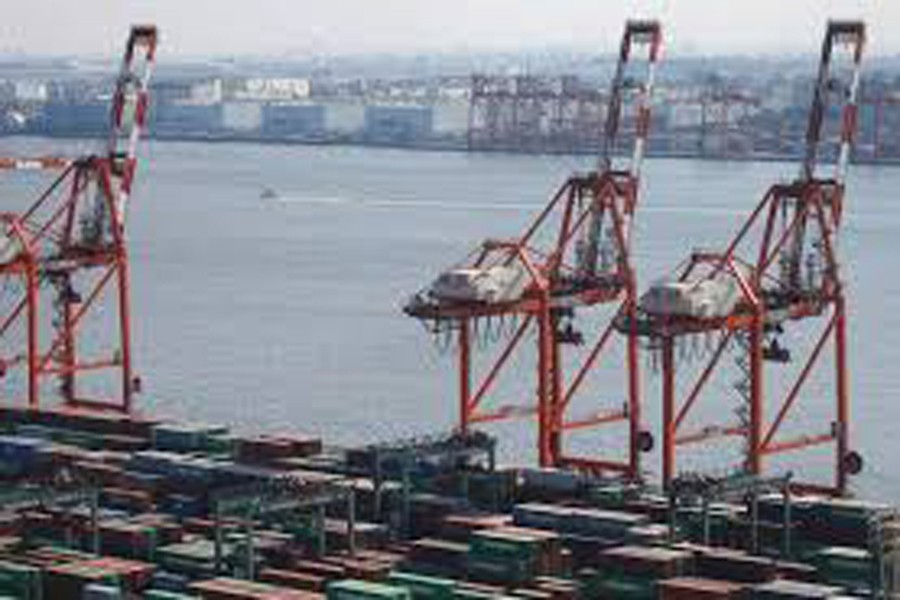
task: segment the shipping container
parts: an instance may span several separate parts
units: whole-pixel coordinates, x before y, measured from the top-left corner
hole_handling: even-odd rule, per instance
[[[751,588],[750,597],[754,600],[792,600],[815,599],[829,599],[833,600],[843,594],[843,590],[839,587],[786,580],[778,580],[770,583],[756,585]]]
[[[726,581],[694,577],[680,577],[676,578],[663,580],[658,582],[658,591],[660,600],[717,600],[740,599],[744,588],[742,584]]]
[[[23,600],[37,600],[41,598],[42,582],[41,569],[29,566],[5,561],[0,563],[0,594],[8,595]]]
[[[453,598],[457,583],[451,579],[432,577],[424,575],[399,571],[390,572],[388,579],[388,584],[406,588],[414,600],[427,600],[431,599],[438,600],[449,600]]]
[[[327,600],[411,600],[412,596],[409,590],[403,587],[355,580],[332,581],[327,585],[326,592]]]
[[[190,587],[192,592],[197,594],[204,600],[311,600],[322,597],[318,594],[290,589],[263,583],[255,582],[232,578],[222,577],[193,583]]]

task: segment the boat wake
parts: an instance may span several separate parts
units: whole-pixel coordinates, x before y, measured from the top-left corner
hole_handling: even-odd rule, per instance
[[[293,205],[318,205],[366,209],[406,209],[443,211],[490,212],[510,212],[531,214],[541,208],[540,204],[508,202],[470,202],[436,201],[412,199],[367,199],[336,196],[297,196],[285,195],[274,199],[278,204]],[[738,209],[722,206],[714,206],[703,208],[695,208],[672,206],[644,206],[640,210],[649,214],[673,215],[686,214],[712,217],[729,218],[738,217],[746,213]]]
[[[493,211],[526,212],[539,208],[540,205],[520,203],[497,203],[451,202],[405,199],[356,199],[343,197],[321,196],[281,196],[277,199],[277,203],[292,205],[317,205],[340,206],[355,208],[414,209],[425,209],[445,211]]]

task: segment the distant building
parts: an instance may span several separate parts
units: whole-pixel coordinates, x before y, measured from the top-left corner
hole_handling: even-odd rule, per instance
[[[469,107],[467,102],[457,99],[452,100],[443,100],[438,102],[433,105],[433,129],[436,134],[465,134],[468,126],[468,121]]]
[[[52,81],[47,84],[47,96],[46,101],[50,102],[69,103],[92,103],[102,91],[109,91],[101,89],[103,87],[95,82],[76,80],[68,80],[66,81]]]
[[[165,80],[155,82],[151,84],[151,100],[157,104],[162,104],[182,102],[189,102],[192,98],[192,90],[194,86],[194,82],[186,80]]]
[[[365,120],[365,107],[360,101],[333,100],[326,103],[326,129],[330,132],[334,132],[338,134],[345,135],[354,134],[359,132],[364,128]]]
[[[16,87],[14,82],[5,80],[0,82],[0,102],[6,103],[14,101],[16,98]]]
[[[36,122],[36,128],[41,132],[51,134],[92,136],[102,134],[108,130],[109,122],[109,103],[100,101],[88,103],[51,102],[45,104]]]
[[[217,104],[222,102],[224,96],[223,87],[223,83],[221,79],[211,79],[206,81],[196,82],[191,86],[190,101],[195,104]]]
[[[311,89],[310,80],[306,78],[251,78],[243,81],[243,85],[235,88],[233,92],[233,98],[237,100],[282,101],[302,100],[309,97]]]
[[[174,103],[158,104],[151,114],[151,131],[162,134],[193,134],[215,132],[222,130],[222,104]]]
[[[271,103],[263,106],[262,113],[262,132],[269,136],[315,136],[322,135],[326,129],[326,111],[324,106],[315,104],[287,103]]]
[[[675,129],[697,127],[701,125],[704,119],[702,106],[698,103],[692,104],[679,104],[671,105],[666,112],[668,117],[666,124],[669,128]]]
[[[365,112],[364,135],[368,141],[387,143],[406,143],[425,139],[431,136],[433,131],[433,109],[429,106],[403,105],[371,105],[366,107]]]
[[[462,85],[460,86],[445,86],[441,87],[437,90],[437,94],[440,98],[452,100],[468,100],[471,90],[470,86],[466,85]]]
[[[228,101],[222,104],[222,126],[225,130],[244,133],[257,132],[261,129],[262,121],[262,105],[257,102]]]
[[[37,81],[24,80],[15,82],[15,95],[16,99],[22,101],[41,102],[48,100],[48,87],[45,83]]]

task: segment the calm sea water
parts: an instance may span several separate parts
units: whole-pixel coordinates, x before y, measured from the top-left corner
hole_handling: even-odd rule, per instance
[[[148,142],[130,214],[137,363],[145,384],[141,404],[148,412],[197,421],[227,423],[240,430],[318,431],[335,443],[350,443],[445,429],[454,424],[455,382],[451,358],[440,353],[420,326],[399,311],[406,298],[486,236],[515,236],[570,171],[589,168],[588,158],[452,154],[354,148]],[[859,167],[852,168],[841,249],[852,302],[851,347],[855,445],[867,458],[867,471],[854,481],[860,490],[900,500],[900,470],[896,463],[900,423],[900,201],[900,168]],[[794,164],[650,160],[647,166],[635,244],[642,285],[668,273],[694,246],[724,243],[771,182],[794,176]],[[532,429],[521,424],[499,429],[509,458],[529,459]],[[57,141],[5,139],[0,146],[4,152],[40,152],[61,146]],[[644,377],[649,422],[659,422],[658,379],[648,367]],[[724,381],[719,396],[708,399],[706,413],[727,421],[734,404]],[[1,187],[6,205],[15,205],[11,197],[34,187],[33,177],[10,176]],[[528,389],[530,371],[524,363],[510,377],[510,389]],[[618,438],[614,434],[580,443],[582,451],[616,444]],[[824,410],[814,399],[797,420],[823,418]],[[260,199],[264,187],[278,191],[278,200]],[[66,142],[70,150],[94,145],[86,142]],[[592,393],[605,397],[611,393],[600,384]]]

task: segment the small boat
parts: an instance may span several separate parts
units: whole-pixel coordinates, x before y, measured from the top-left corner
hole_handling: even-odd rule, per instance
[[[276,199],[280,196],[271,188],[266,187],[260,194],[260,198],[264,200],[269,200]]]

